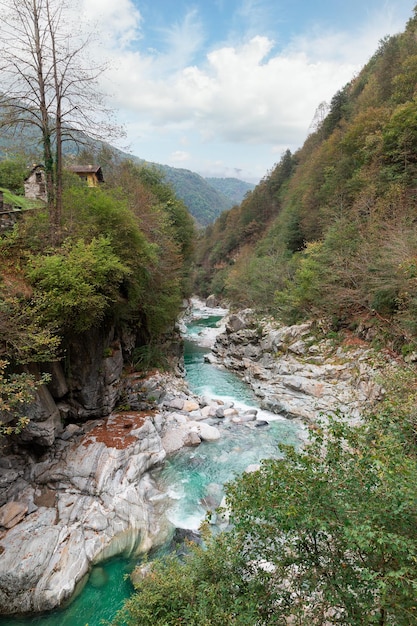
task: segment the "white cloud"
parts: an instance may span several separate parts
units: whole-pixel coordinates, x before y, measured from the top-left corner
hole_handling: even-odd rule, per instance
[[[239,47],[225,47],[213,50],[207,57],[205,65],[186,67],[160,79],[157,69],[160,61],[137,53],[128,54],[119,60],[119,69],[112,79],[120,81],[117,101],[119,106],[127,107],[152,125],[169,127],[184,124],[198,132],[206,142],[216,136],[228,141],[275,144],[298,142],[305,133],[311,121],[317,103],[332,96],[336,89],[350,79],[356,68],[352,63],[342,64],[330,61],[312,62],[306,52],[293,50],[273,56],[273,42],[265,37],[257,36]]]
[[[401,32],[404,28],[404,22],[396,17],[392,7],[386,2],[379,11],[375,11],[369,14],[367,22],[359,23],[356,29],[342,32],[316,25],[312,32],[302,34],[294,38],[287,52],[296,51],[305,53],[311,61],[317,61],[325,59],[331,59],[336,63],[344,63],[348,60],[352,65],[362,67],[375,52],[379,41],[389,33]]]
[[[379,40],[387,33],[402,31],[404,23],[395,23],[392,13],[384,6],[356,31],[354,35],[342,32],[315,30],[293,39],[286,49],[278,49],[271,38],[261,34],[229,45],[214,45],[204,54],[204,29],[197,12],[193,9],[168,28],[158,31],[158,50],[147,48],[140,38],[147,26],[131,0],[84,0],[91,14],[98,12],[109,38],[101,38],[101,52],[106,46],[114,61],[114,68],[106,75],[107,85],[114,94],[113,105],[123,119],[135,152],[148,158],[144,151],[160,140],[164,156],[149,157],[162,162],[191,162],[191,152],[181,149],[184,136],[191,139],[188,148],[193,154],[192,167],[197,168],[197,153],[216,145],[218,150],[230,143],[264,147],[264,154],[277,155],[289,147],[293,150],[302,144],[319,103],[330,100],[336,91],[349,81],[375,51]],[[243,0],[241,8],[245,15],[255,15],[261,6],[257,0]],[[253,164],[253,171],[264,166]],[[141,47],[131,45],[138,40]]]
[[[176,163],[181,162],[189,161],[190,159],[190,155],[188,152],[184,151],[177,150],[171,154],[171,160]]]
[[[187,12],[182,20],[174,23],[168,28],[160,29],[164,45],[167,49],[164,55],[169,62],[169,68],[171,72],[174,68],[181,69],[190,62],[194,55],[200,48],[204,39],[203,27],[195,8]]]
[[[86,22],[86,29],[90,28],[91,24],[95,25],[96,31],[100,30],[100,40],[98,43],[101,48],[111,50],[117,48],[124,50],[140,38],[140,27],[142,20],[141,14],[134,4],[131,0],[81,0],[81,21]]]

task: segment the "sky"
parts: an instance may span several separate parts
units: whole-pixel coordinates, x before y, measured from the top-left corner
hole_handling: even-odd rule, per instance
[[[383,37],[403,31],[417,0],[81,0],[84,8],[83,21],[96,24],[96,53],[110,65],[100,79],[118,123],[124,126],[127,137],[117,145],[146,160],[192,170],[204,176],[236,177],[256,183],[271,170],[288,148],[293,151],[302,146],[311,129],[316,110],[322,102],[329,103],[333,95],[356,75],[374,53]]]

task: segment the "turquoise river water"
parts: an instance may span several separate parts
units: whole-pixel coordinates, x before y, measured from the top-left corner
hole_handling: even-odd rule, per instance
[[[262,458],[271,458],[279,456],[278,444],[283,443],[299,445],[301,428],[299,424],[261,412],[260,417],[270,420],[269,425],[257,428],[234,424],[220,425],[223,437],[217,442],[203,443],[197,448],[187,448],[170,457],[161,469],[154,474],[161,488],[169,492],[171,504],[166,516],[174,527],[197,529],[207,512],[200,502],[214,494],[218,499],[223,484],[244,471],[248,465],[259,462]],[[111,620],[124,601],[133,590],[128,575],[139,561],[115,558],[95,568],[80,595],[65,608],[49,613],[31,617],[11,618],[0,618],[0,626],[99,626]],[[210,311],[197,311],[195,319],[188,325],[185,343],[185,361],[187,380],[192,391],[199,395],[231,401],[242,407],[257,407],[256,401],[249,388],[235,376],[204,361],[208,349],[200,346],[198,342],[200,333],[205,329],[215,327],[221,316],[215,315]]]

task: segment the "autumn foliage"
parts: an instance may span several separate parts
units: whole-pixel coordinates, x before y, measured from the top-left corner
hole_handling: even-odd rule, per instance
[[[383,40],[378,50],[359,74],[333,97],[328,109],[302,147],[294,155],[287,151],[277,165],[246,198],[241,205],[224,214],[207,231],[200,245],[196,283],[202,293],[216,292],[238,306],[252,306],[290,322],[309,317],[326,316],[338,328],[355,323],[358,318],[378,318],[398,343],[413,344],[415,340],[416,284],[417,232],[415,222],[417,203],[417,104],[416,95],[417,57],[417,17],[412,17],[403,33]]]

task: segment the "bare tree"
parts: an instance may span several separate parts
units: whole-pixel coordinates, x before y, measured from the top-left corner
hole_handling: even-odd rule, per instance
[[[318,106],[315,111],[313,119],[310,124],[309,128],[315,131],[319,131],[323,125],[323,123],[330,110],[330,107],[328,103],[323,100]]]
[[[70,21],[71,12],[65,0],[0,0],[1,19],[0,24],[0,81],[2,93],[0,97],[0,128],[19,129],[32,126],[41,137],[45,170],[48,209],[50,216],[51,238],[53,244],[59,243],[62,206],[62,180],[63,158],[62,144],[67,138],[80,143],[80,131],[95,139],[111,139],[117,128],[109,122],[109,116],[103,105],[103,98],[97,87],[97,79],[104,69],[103,65],[89,62],[86,54],[91,39],[77,35],[77,25]]]

